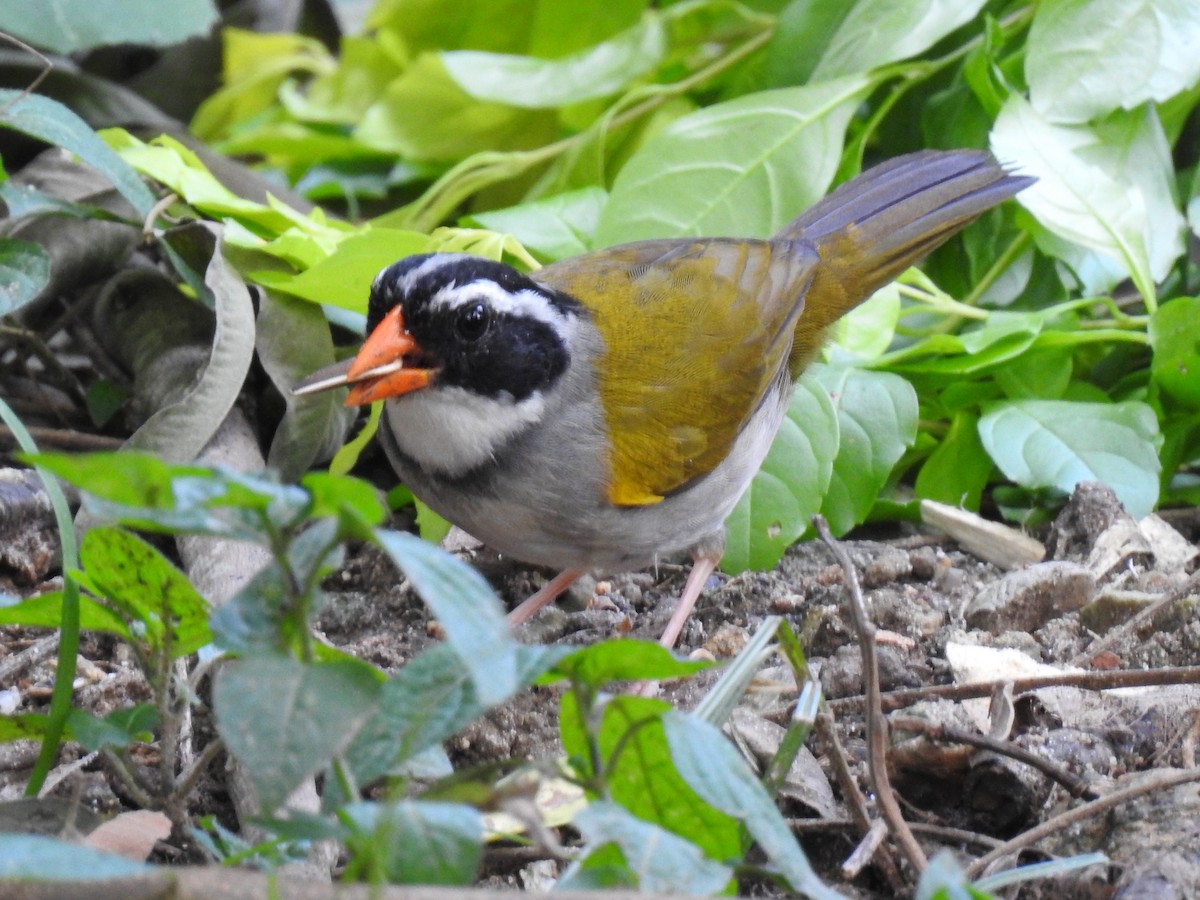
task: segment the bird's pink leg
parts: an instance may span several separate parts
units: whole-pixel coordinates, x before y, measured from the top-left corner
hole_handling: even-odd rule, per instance
[[[706,555],[697,557],[687,579],[678,604],[669,621],[659,643],[668,649],[673,648],[685,623],[693,609],[708,578],[714,571],[720,559],[719,555],[715,557]]]
[[[584,574],[582,570],[565,569],[534,594],[520,604],[509,613],[507,619],[510,627],[515,627],[525,622],[545,606],[551,603]]]

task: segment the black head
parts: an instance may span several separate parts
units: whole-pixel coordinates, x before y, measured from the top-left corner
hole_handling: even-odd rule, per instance
[[[399,303],[407,330],[427,357],[425,364],[438,370],[437,384],[463,388],[490,398],[507,394],[517,402],[551,386],[564,373],[570,360],[568,338],[580,305],[568,296],[550,291],[508,265],[472,255],[440,253],[410,256],[383,270],[372,285],[368,313],[368,333],[372,333],[386,314]]]

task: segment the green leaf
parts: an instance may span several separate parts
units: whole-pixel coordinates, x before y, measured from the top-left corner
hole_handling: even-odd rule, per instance
[[[588,251],[591,245],[591,235],[595,232],[601,211],[609,195],[600,187],[593,186],[555,195],[549,198],[494,211],[474,214],[466,219],[467,224],[514,236],[523,246],[543,260],[551,261],[581,254]]]
[[[116,710],[101,718],[95,717],[80,709],[73,709],[67,721],[72,737],[88,751],[95,751],[107,746],[123,749],[136,742],[147,743],[152,740],[154,731],[159,725],[158,712],[154,704],[144,703],[130,707]]]
[[[600,98],[617,93],[626,85],[656,68],[666,50],[666,37],[659,15],[648,12],[638,24],[608,40],[570,55],[549,60],[533,57],[465,50],[443,52],[440,57],[449,74],[468,94],[477,99],[526,108],[553,108]]]
[[[1114,116],[1092,127],[1056,125],[1045,120],[1021,97],[1013,94],[1006,103],[993,128],[990,145],[997,158],[1039,181],[1020,193],[1017,201],[1031,212],[1042,225],[1061,238],[1102,253],[1121,263],[1149,305],[1155,301],[1154,282],[1161,280],[1183,251],[1183,219],[1176,206],[1170,150],[1152,106]]]
[[[1103,117],[1117,108],[1129,110],[1147,101],[1161,102],[1200,82],[1200,6],[1188,0],[1058,0],[1038,5],[1028,36],[1025,70],[1033,108],[1051,122],[1080,123]]]
[[[864,77],[851,77],[804,87],[765,91],[714,105],[677,120],[648,142],[620,170],[600,219],[594,245],[601,247],[639,239],[685,236],[767,237],[823,196],[838,168],[846,125],[872,84]]]
[[[6,597],[0,599],[0,624],[52,628],[60,627],[62,619],[63,592],[56,591],[37,595],[24,600]],[[130,633],[125,623],[103,604],[82,595],[79,599],[80,609],[80,630],[106,632],[126,639],[130,638]]]
[[[836,322],[830,329],[831,338],[837,349],[844,350],[856,359],[873,360],[886,352],[894,338],[901,311],[901,302],[898,285],[892,283],[877,291],[870,298],[853,309]]]
[[[420,162],[447,162],[463,158],[477,152],[513,149],[528,149],[553,140],[557,130],[556,117],[551,110],[520,109],[505,103],[483,101],[470,96],[451,76],[439,54],[421,54],[364,114],[353,132],[353,137],[370,148]]]
[[[1066,393],[1073,373],[1073,359],[1069,350],[1059,348],[1031,349],[995,370],[995,379],[1009,398],[1059,399]]]
[[[125,448],[150,452],[169,462],[185,463],[196,458],[229,413],[243,388],[255,350],[255,328],[253,303],[247,286],[224,259],[219,241],[214,240],[212,256],[205,274],[205,284],[214,298],[216,325],[210,357],[189,390],[175,402],[157,409],[126,442]]]
[[[322,472],[310,472],[301,479],[301,486],[308,491],[312,499],[312,505],[308,513],[309,517],[335,517],[345,509],[351,510],[363,521],[370,525],[378,525],[385,520],[387,513],[373,485],[366,481],[353,477]]]
[[[441,643],[418,656],[385,683],[380,692],[377,709],[360,730],[346,752],[346,759],[359,783],[365,785],[392,771],[402,763],[446,739],[486,711],[473,686],[471,672],[450,647]],[[571,649],[564,647],[539,647],[519,646],[518,651],[519,682],[522,686],[530,683]]]
[[[103,596],[134,624],[130,629],[158,653],[168,649],[173,659],[193,652],[211,641],[208,625],[208,605],[183,574],[149,543],[123,528],[108,526],[89,529],[82,542],[80,556],[86,575],[80,583]]]
[[[150,870],[148,866],[113,854],[99,852],[81,844],[38,835],[20,834],[0,834],[0,879],[9,882],[96,881],[103,879],[118,879],[147,874]]]
[[[811,76],[812,81],[825,80],[866,71],[922,53],[958,27],[970,21],[984,5],[983,0],[858,0],[851,7],[827,44]]]
[[[35,243],[7,238],[0,238],[0,315],[11,314],[37,297],[49,282],[51,259],[43,248]]]
[[[978,373],[1018,358],[1028,350],[1043,330],[1044,323],[1042,314],[1002,311],[992,311],[980,327],[957,334],[934,334],[888,356],[888,368],[902,372],[959,376]]]
[[[430,237],[416,232],[384,228],[372,228],[343,240],[332,255],[295,276],[276,273],[250,273],[251,277],[277,290],[314,302],[365,313],[371,284],[380,271],[404,257],[430,250]]]
[[[189,38],[206,35],[217,19],[217,13],[212,0],[182,0],[168,4],[147,0],[130,4],[129,0],[44,0],[36,5],[17,1],[2,4],[5,30],[36,46],[64,55],[110,45],[129,44],[166,47]]]
[[[340,816],[352,831],[346,842],[355,867],[377,867],[391,884],[412,884],[467,885],[474,878],[483,854],[483,821],[478,811],[463,804],[407,800],[392,804],[362,802],[350,804],[341,810]]]
[[[612,842],[618,846],[636,879],[636,889],[651,893],[705,896],[719,894],[728,886],[733,874],[733,869],[705,857],[695,844],[655,825],[643,821],[618,805],[608,802],[594,802],[574,817],[572,824],[583,834],[587,849],[593,849]],[[569,869],[563,878],[571,878]]]
[[[134,170],[106,145],[83,119],[61,104],[46,97],[8,89],[0,89],[0,126],[11,128],[75,154],[110,180],[121,195],[142,215],[148,214],[156,198],[143,184]],[[16,3],[40,18],[44,13],[39,6]]]
[[[828,489],[820,509],[835,534],[842,534],[865,520],[896,463],[916,438],[918,409],[916,392],[908,381],[896,374],[841,367],[827,366],[813,368],[813,376],[828,391],[837,413],[839,441]]]
[[[232,754],[244,765],[266,814],[271,814],[305,778],[327,765],[334,755],[344,749],[375,708],[380,685],[361,663],[306,664],[286,657],[261,656],[227,661],[216,676],[213,692],[217,728]]]
[[[681,776],[672,762],[663,728],[663,716],[671,707],[661,700],[629,696],[610,698],[604,705],[597,741],[601,760],[605,766],[610,799],[644,821],[657,825],[696,844],[710,860],[738,859],[743,851],[740,826],[735,819],[709,805]],[[577,698],[572,691],[563,696],[560,726],[564,747],[573,759],[583,759],[589,751],[579,724]]]
[[[475,690],[484,706],[490,706],[509,696],[520,686],[519,645],[511,635],[501,603],[485,580],[472,568],[444,551],[412,535],[379,529],[375,533],[376,541],[410,581],[444,628],[448,643],[470,669]]]
[[[618,681],[655,680],[686,677],[707,667],[706,662],[678,660],[669,650],[654,642],[622,638],[601,642],[576,650],[555,664],[553,672],[556,676],[599,689]]]
[[[1149,335],[1154,354],[1151,369],[1152,377],[1172,399],[1192,409],[1200,409],[1200,298],[1179,297],[1164,304],[1150,318]]]
[[[750,834],[788,881],[792,889],[816,900],[836,900],[840,895],[822,883],[813,870],[791,830],[762,785],[718,729],[696,718],[671,709],[663,714],[662,723],[671,758],[684,780],[712,807],[742,822]]]
[[[1100,481],[1109,485],[1134,517],[1140,518],[1153,510],[1158,498],[1160,465],[1156,449],[1161,441],[1154,411],[1140,401],[1110,404],[1044,400],[1018,400],[989,405],[979,423],[979,434],[986,449],[1006,477],[1027,488],[1053,487],[1069,493],[1079,481]]]
[[[826,391],[814,376],[807,374],[800,379],[783,423],[762,466],[750,486],[726,521],[727,544],[721,567],[730,572],[772,568],[787,548],[808,528],[811,515],[819,511],[830,484],[839,444],[838,414]]]
[[[320,310],[311,304],[266,290],[260,298],[255,344],[259,361],[284,400],[286,409],[272,440],[267,459],[268,466],[279,471],[284,481],[295,481],[317,461],[329,459],[339,448],[353,413],[343,406],[338,392],[330,391],[304,397],[293,397],[291,390],[304,376],[334,362],[334,350],[328,322]]]
[[[979,509],[983,491],[994,466],[979,436],[977,415],[973,411],[962,410],[955,415],[949,430],[920,469],[915,482],[915,491],[918,496],[975,511]]]

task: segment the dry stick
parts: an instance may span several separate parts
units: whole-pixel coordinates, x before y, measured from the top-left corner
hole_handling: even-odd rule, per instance
[[[85,451],[96,450],[117,450],[122,444],[121,440],[102,435],[90,434],[69,429],[30,426],[26,428],[41,447],[52,446],[64,449]],[[10,429],[5,426],[0,426],[0,441],[15,445],[16,441]]]
[[[953,827],[928,823],[913,822],[908,825],[914,831],[949,844],[974,845],[989,849],[1001,846],[1001,841],[981,833]],[[834,819],[816,818],[806,819],[788,818],[788,827],[795,833],[800,834],[815,832],[823,833],[831,829],[857,830],[858,826],[853,819]]]
[[[969,865],[966,872],[969,879],[978,878],[987,868],[1000,859],[1032,845],[1042,839],[1067,828],[1085,819],[1143,795],[1200,780],[1200,767],[1167,773],[1155,773],[1130,786],[1116,791],[1101,798],[1055,816],[996,848]]]
[[[918,732],[931,740],[965,744],[985,749],[1016,760],[1032,767],[1059,784],[1075,798],[1097,799],[1098,795],[1086,781],[1052,762],[1012,743],[978,733],[930,722],[912,717],[893,717],[890,721],[891,729]]]
[[[1200,591],[1200,572],[1196,572],[1187,581],[1168,592],[1102,638],[1095,641],[1069,663],[1076,666],[1085,665],[1102,652],[1127,635],[1135,633],[1145,625],[1151,624],[1157,616],[1167,608]]]
[[[1089,690],[1104,690],[1127,687],[1143,687],[1188,684],[1200,684],[1200,666],[1186,666],[1147,670],[1124,670],[1066,673],[1017,679],[954,685],[942,685],[895,691],[880,695],[885,711],[894,711],[924,700],[937,699],[960,700],[987,697],[999,688],[1010,685],[1014,695],[1054,687],[1077,687]],[[852,709],[862,705],[868,698],[861,695],[830,700],[829,705],[833,710]]]
[[[853,822],[860,837],[865,837],[871,830],[871,820],[868,801],[861,791],[850,767],[847,755],[837,733],[833,717],[826,704],[822,704],[815,721],[815,732],[824,745],[825,752],[831,763],[837,783],[850,810]],[[892,890],[898,897],[907,888],[896,862],[889,852],[878,856],[877,864]]]
[[[887,725],[882,709],[875,641],[876,630],[867,613],[855,567],[844,548],[833,538],[824,517],[816,515],[811,518],[818,533],[842,567],[848,605],[859,641],[867,703],[866,715],[869,773],[880,811],[909,863],[919,875],[928,865],[927,859],[904,819],[891,787],[886,770],[885,748]]]

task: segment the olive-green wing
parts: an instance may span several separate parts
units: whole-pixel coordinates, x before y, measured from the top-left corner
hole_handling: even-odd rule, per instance
[[[804,242],[720,239],[641,241],[557,263],[535,273],[537,281],[576,297],[591,314],[606,348],[598,363],[598,382],[612,444],[609,500],[618,505],[650,505],[717,467],[776,379],[785,378],[792,335],[817,258]]]

